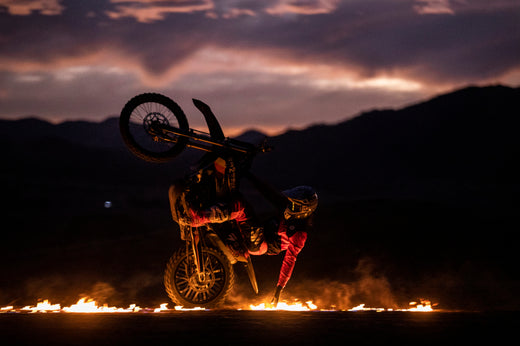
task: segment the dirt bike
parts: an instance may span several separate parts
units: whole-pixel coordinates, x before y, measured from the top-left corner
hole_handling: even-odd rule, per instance
[[[164,283],[166,291],[174,303],[186,307],[215,307],[222,303],[234,285],[235,276],[232,264],[243,263],[248,274],[253,290],[258,294],[258,287],[252,262],[245,244],[245,236],[235,222],[226,222],[219,224],[207,224],[201,227],[193,227],[178,220],[189,218],[186,200],[189,190],[198,188],[198,183],[193,176],[186,189],[170,188],[169,194],[174,220],[178,222],[185,247],[178,250],[170,259],[165,270]],[[205,151],[211,158],[221,156],[233,159],[242,175],[265,191],[264,184],[247,170],[251,160],[257,153],[269,151],[270,147],[264,142],[257,146],[250,143],[225,137],[221,127],[209,106],[198,100],[193,100],[195,107],[203,113],[210,133],[190,129],[185,113],[173,100],[161,94],[147,93],[132,98],[124,107],[120,116],[120,132],[125,143],[132,153],[144,160],[154,162],[166,162],[176,157],[187,147]],[[198,191],[195,196],[205,192]]]

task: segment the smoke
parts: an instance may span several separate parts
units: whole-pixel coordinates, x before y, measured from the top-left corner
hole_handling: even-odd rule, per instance
[[[26,303],[28,304],[40,299],[52,299],[56,301],[59,298],[63,299],[64,297],[69,298],[68,292],[70,285],[70,280],[68,280],[63,276],[54,274],[43,277],[36,277],[26,280],[23,288],[15,287],[11,293],[12,298],[16,299],[17,303]],[[25,294],[19,294],[23,292]]]
[[[122,281],[112,282],[99,281],[92,285],[91,289],[80,293],[80,297],[89,297],[102,304],[106,303],[110,305],[116,305],[123,306],[136,303],[136,304],[146,306],[156,306],[169,300],[165,294],[162,281],[162,277],[145,272],[140,272],[126,278]]]
[[[79,298],[84,297],[92,298],[101,303],[105,303],[114,300],[117,296],[117,291],[112,284],[106,282],[98,281],[86,284],[83,280],[78,280],[75,276],[70,277],[55,274],[44,277],[37,277],[29,279],[25,282],[24,295],[18,290],[16,299],[26,304],[32,304],[36,301],[47,299],[69,305],[76,302]]]
[[[162,282],[162,276],[146,272],[138,272],[130,276],[115,277],[111,280],[106,278],[96,277],[91,274],[79,275],[75,273],[70,275],[60,274],[54,274],[43,276],[33,277],[25,281],[22,287],[18,286],[9,289],[3,288],[0,292],[0,305],[10,304],[27,305],[43,299],[48,299],[52,302],[59,302],[65,305],[73,304],[80,298],[86,297],[93,299],[100,304],[105,304],[123,306],[135,303],[144,306],[154,306],[168,301]]]
[[[127,301],[131,301],[133,303],[145,302],[151,306],[155,306],[161,303],[170,302],[165,292],[163,282],[163,276],[147,272],[139,272],[125,279],[121,284],[121,291],[124,292]]]
[[[291,283],[285,291],[284,298],[289,300],[293,299],[297,299],[305,301],[311,300],[320,308],[348,309],[363,303],[367,306],[374,307],[394,308],[398,307],[397,300],[390,284],[386,277],[378,272],[370,259],[365,258],[360,260],[354,270],[355,279],[349,282],[344,282],[337,280],[328,280],[326,279],[314,280],[309,279]]]
[[[97,302],[101,303],[105,303],[113,299],[117,291],[113,286],[108,283],[104,282],[96,282],[92,287],[90,291],[79,294],[83,297],[88,297],[95,300]]]
[[[520,288],[518,277],[509,267],[499,270],[490,264],[474,261],[466,261],[449,267],[443,266],[410,274],[399,272],[393,264],[389,266],[379,259],[365,257],[352,264],[337,268],[335,276],[304,276],[297,268],[303,268],[303,261],[296,267],[295,274],[282,293],[281,299],[291,303],[297,300],[301,302],[312,301],[320,308],[349,309],[360,304],[376,308],[406,308],[409,301],[417,301],[421,298],[430,300],[442,309],[468,310],[493,309],[515,310],[520,306],[520,299],[517,293]],[[29,305],[45,299],[67,306],[76,303],[79,298],[86,297],[94,299],[100,304],[123,307],[134,304],[144,307],[154,307],[164,303],[169,303],[169,307],[173,306],[164,289],[162,271],[137,271],[130,274],[121,274],[108,277],[89,272],[76,272],[72,274],[58,274],[40,275],[0,287],[0,306],[14,305],[19,306]],[[280,263],[274,261],[264,261],[258,267],[257,277],[260,288],[260,295],[254,294],[245,271],[239,266],[235,266],[235,285],[222,308],[235,309],[239,308],[246,309],[249,305],[270,302],[274,292]]]
[[[348,282],[337,280],[321,279],[317,280],[309,279],[299,280],[295,278],[291,279],[282,294],[281,299],[289,302],[298,301],[302,302],[311,301],[321,309],[348,309],[363,303],[371,307],[398,308],[398,304],[390,283],[384,275],[378,272],[373,261],[367,258],[360,260],[354,270],[354,279]],[[270,302],[275,289],[265,291],[256,297],[251,294],[251,289],[247,281],[241,280],[240,283],[236,283],[235,288],[226,301],[226,308],[245,308],[252,304],[257,304],[263,302]]]

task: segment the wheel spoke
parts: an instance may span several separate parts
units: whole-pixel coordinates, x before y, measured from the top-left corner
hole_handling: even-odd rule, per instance
[[[216,255],[203,249],[202,256],[202,262],[204,265],[204,280],[201,281],[193,265],[191,254],[185,253],[177,266],[175,271],[172,275],[173,282],[175,286],[175,291],[184,300],[195,306],[202,306],[216,299],[226,287],[226,270],[224,265]]]
[[[178,122],[176,116],[166,107],[160,103],[152,102],[145,102],[138,105],[132,112],[129,119],[130,131],[138,144],[147,150],[158,153],[170,150],[175,143],[160,141],[155,141],[153,136],[151,136],[147,129],[152,123],[156,123],[173,126],[178,126]]]

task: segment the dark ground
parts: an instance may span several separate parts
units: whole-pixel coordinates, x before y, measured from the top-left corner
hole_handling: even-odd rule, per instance
[[[520,326],[520,314],[516,312],[465,313],[459,312],[410,313],[404,312],[284,312],[233,311],[205,311],[201,312],[180,312],[157,314],[0,314],[0,334],[3,342],[12,345],[144,345],[208,345],[212,344],[235,345],[370,345],[375,344],[418,345],[438,345],[447,341],[452,345],[460,344],[499,345],[515,341],[517,331]]]

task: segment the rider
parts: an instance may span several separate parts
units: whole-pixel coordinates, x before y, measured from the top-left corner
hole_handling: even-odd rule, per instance
[[[281,195],[273,188],[251,175],[247,176],[265,197],[276,206],[280,213],[263,225],[259,224],[252,211],[238,191],[236,172],[232,159],[225,160],[219,157],[204,168],[198,171],[195,176],[195,190],[188,194],[186,203],[190,214],[183,217],[176,216],[172,202],[172,214],[181,227],[181,236],[184,240],[182,226],[198,227],[210,223],[221,223],[235,220],[244,234],[248,235],[247,244],[249,255],[276,255],[286,250],[275,292],[271,303],[277,305],[281,293],[291,276],[294,268],[297,256],[303,248],[307,238],[307,234],[311,228],[313,215],[318,203],[317,193],[310,186],[301,186],[288,190],[283,191]],[[211,185],[209,189],[197,189],[197,186]],[[170,200],[175,189],[175,185],[170,188]]]
[[[275,292],[271,302],[272,304],[277,305],[282,291],[285,287],[292,274],[295,264],[298,255],[303,248],[307,239],[308,232],[311,230],[313,216],[318,203],[318,198],[314,189],[308,186],[300,186],[287,190],[283,191],[289,202],[284,211],[283,216],[275,229],[275,232],[264,232],[266,241],[268,242],[268,249],[267,254],[277,254],[282,251],[286,251],[282,264]]]

